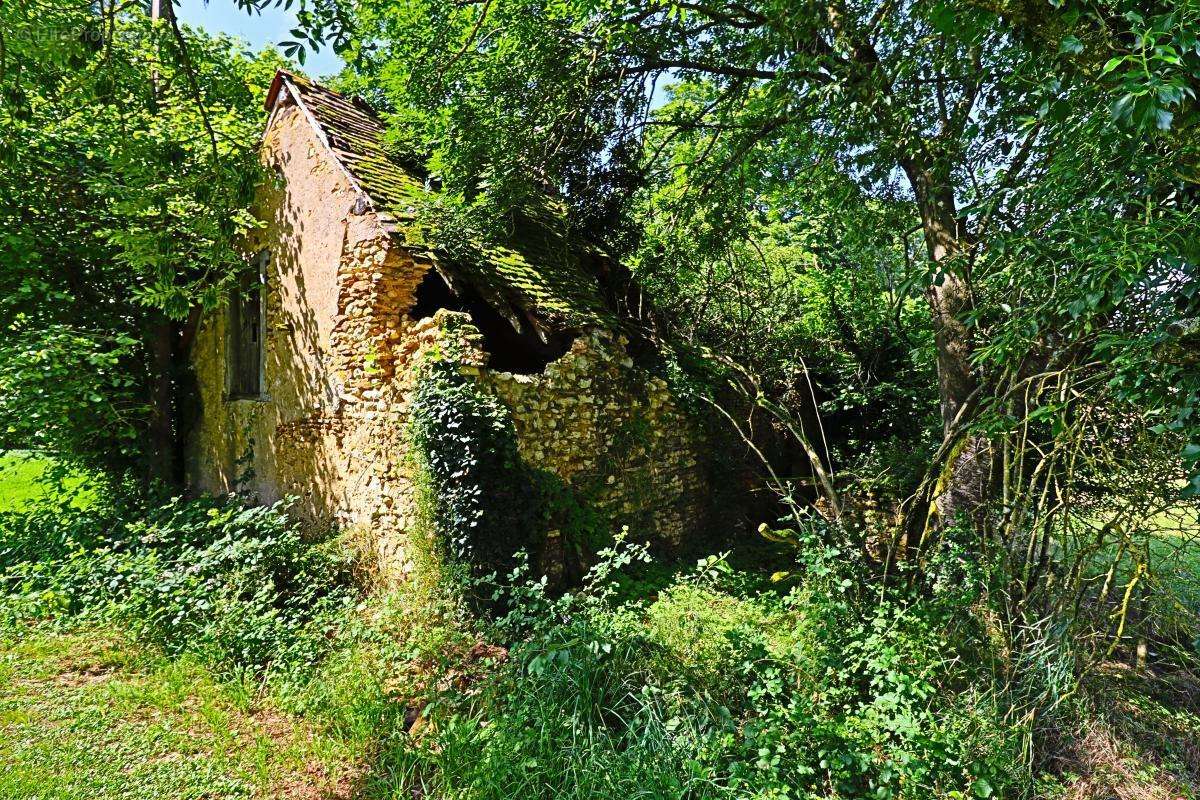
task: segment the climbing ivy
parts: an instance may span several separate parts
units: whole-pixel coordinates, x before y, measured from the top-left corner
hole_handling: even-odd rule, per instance
[[[506,576],[517,564],[517,553],[524,550],[555,582],[571,583],[584,574],[593,554],[612,543],[612,521],[590,502],[591,491],[568,484],[553,473],[529,465],[520,457],[515,431],[507,408],[472,379],[461,374],[453,361],[433,360],[425,366],[413,400],[412,437],[421,488],[421,505],[435,557],[447,558],[477,577],[493,571]],[[546,546],[551,531],[559,537],[559,546]]]
[[[497,570],[505,572],[515,564],[514,553],[534,547],[540,519],[538,496],[529,468],[521,460],[511,419],[506,407],[447,362],[428,363],[414,395],[412,433],[416,452],[431,487],[431,525],[450,558],[469,564],[476,573]]]

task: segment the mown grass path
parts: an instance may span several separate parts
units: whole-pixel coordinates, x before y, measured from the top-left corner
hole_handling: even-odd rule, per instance
[[[186,661],[168,661],[134,645],[113,630],[88,628],[65,632],[32,628],[0,635],[0,800],[107,800],[111,798],[224,800],[228,798],[342,798],[351,796],[358,775],[336,745],[294,719],[254,705],[238,687],[216,682],[202,666]]]

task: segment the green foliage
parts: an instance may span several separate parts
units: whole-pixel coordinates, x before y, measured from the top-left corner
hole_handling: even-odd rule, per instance
[[[920,277],[887,232],[902,224],[903,212],[895,203],[873,203],[860,190],[835,176],[814,176],[801,187],[780,187],[762,198],[772,210],[745,223],[745,239],[728,241],[730,221],[680,203],[680,187],[667,187],[649,196],[637,214],[648,221],[648,233],[632,261],[649,295],[673,316],[675,337],[702,347],[709,358],[722,358],[755,377],[764,391],[798,413],[808,427],[822,428],[826,454],[834,471],[854,478],[856,491],[870,490],[902,498],[918,482],[939,428],[933,349],[930,345],[928,312],[906,295],[906,286]],[[681,135],[664,147],[674,159],[687,163],[705,143]],[[662,111],[694,101],[684,91]],[[792,219],[780,219],[778,210],[792,205],[800,209]],[[685,229],[672,222],[682,215],[692,221]]]
[[[934,353],[940,361],[942,408],[951,418],[975,386],[1002,397],[1010,374],[1069,369],[1098,360],[1116,369],[1090,383],[1085,398],[1101,400],[1113,378],[1139,424],[1175,426],[1185,445],[1195,439],[1194,345],[1182,341],[1196,316],[1194,191],[1197,52],[1195,3],[1089,0],[1015,9],[930,1],[875,8],[841,4],[829,9],[752,1],[725,8],[685,3],[506,0],[480,6],[362,1],[357,8],[361,54],[349,82],[377,86],[437,178],[474,206],[516,207],[547,183],[561,190],[574,224],[633,265],[679,333],[747,367],[800,416],[823,412],[835,468],[902,496],[912,489],[939,436],[933,389]],[[935,325],[916,310],[924,294]]]
[[[942,588],[927,596],[889,590],[883,598],[872,591],[847,551],[813,546],[803,563],[803,587],[787,595],[743,595],[722,559],[706,559],[692,576],[666,590],[652,603],[615,601],[615,571],[647,557],[639,548],[608,550],[579,591],[551,598],[543,581],[521,583],[521,569],[506,583],[509,609],[494,634],[512,642],[508,664],[472,699],[442,695],[429,707],[434,734],[414,747],[399,744],[385,757],[405,790],[418,788],[428,796],[651,797],[983,797],[1017,791],[1028,773],[1019,751],[1020,731],[1006,723],[1003,693],[991,674],[989,645],[963,596],[979,596],[981,576],[963,581],[961,553],[941,557]]]
[[[169,444],[148,437],[155,415],[172,415],[162,398],[152,403],[152,386],[174,380],[190,310],[216,307],[242,263],[236,238],[256,224],[247,209],[260,174],[255,151],[263,94],[279,57],[250,58],[234,40],[185,30],[182,45],[164,20],[154,26],[138,8],[102,14],[95,5],[34,3],[6,4],[0,10],[0,164],[0,331],[0,437],[24,447],[53,447],[62,458],[119,473]]]
[[[0,557],[22,589],[2,602],[9,612],[39,602],[41,615],[75,597],[78,611],[69,621],[103,617],[119,621],[183,659],[176,669],[193,676],[196,656],[227,674],[234,663],[267,657],[288,679],[268,682],[274,703],[319,728],[322,758],[369,757],[368,796],[576,797],[735,798],[1021,797],[1031,782],[1026,705],[1037,691],[1077,692],[1070,661],[1056,679],[1052,652],[1039,663],[1009,662],[996,631],[993,591],[1005,582],[975,558],[963,533],[946,536],[920,573],[908,569],[883,589],[871,579],[872,568],[845,533],[816,521],[797,532],[796,589],[765,591],[721,557],[703,558],[689,574],[646,597],[630,598],[620,579],[631,568],[654,566],[644,546],[606,548],[575,592],[555,593],[522,560],[510,575],[473,580],[476,593],[493,595],[504,612],[490,621],[472,617],[448,594],[429,597],[408,586],[355,607],[299,585],[329,586],[332,566],[320,549],[298,545],[274,511],[203,502],[153,508],[143,520],[100,529],[97,515],[10,515],[3,518]],[[15,730],[44,759],[78,758],[80,771],[124,784],[96,765],[87,749],[66,750],[23,721]],[[1039,710],[1037,719],[1067,731],[1100,719],[1081,705],[1063,702],[1052,717]],[[145,746],[118,714],[110,720],[130,747],[119,758],[133,758]],[[1149,712],[1179,728],[1195,720],[1151,702]],[[1155,724],[1132,713],[1129,721],[1148,740]],[[161,669],[148,679],[175,693]],[[27,783],[42,774],[20,760]],[[257,589],[272,586],[274,602]]]
[[[816,521],[791,534],[799,562],[782,591],[759,590],[714,558],[680,581],[652,564],[654,599],[617,599],[651,583],[617,579],[644,551],[608,551],[577,590],[561,595],[513,557],[558,529],[581,564],[611,533],[584,496],[522,463],[504,407],[448,364],[433,364],[416,389],[413,428],[430,536],[475,593],[495,599],[499,620],[468,620],[453,591],[353,621],[342,559],[302,539],[277,511],[214,503],[56,505],[0,516],[0,559],[7,617],[117,619],[170,654],[195,654],[225,670],[295,670],[287,700],[381,757],[380,790],[448,797],[981,797],[1024,794],[1053,731],[1089,721],[1079,671],[1114,657],[1168,671],[1194,664],[1196,630],[1190,554],[1165,557],[1151,521],[1200,489],[1197,232],[1197,10],[1189,0],[1065,0],[1048,4],[829,4],[502,0],[477,3],[305,0],[288,51],[300,56],[326,31],[353,63],[342,85],[369,90],[394,119],[393,149],[444,187],[436,246],[471,261],[511,233],[506,222],[553,186],[572,239],[596,241],[633,270],[648,293],[636,323],[751,380],[805,432],[847,495],[871,490],[896,500],[950,476],[968,443],[991,443],[990,477],[940,488],[981,492],[970,519],[929,532],[845,529]],[[172,414],[152,388],[187,384],[178,369],[192,311],[214,308],[240,266],[233,244],[248,228],[259,101],[276,58],[248,59],[226,40],[149,24],[138,11],[36,2],[0,5],[0,434],[5,446],[53,447],[65,461],[120,473],[145,459],[147,432]],[[751,420],[787,494],[805,469],[775,430]],[[408,740],[399,696],[427,723]],[[908,522],[924,523],[926,507],[910,501]],[[479,638],[508,645],[506,661]]]
[[[413,398],[413,440],[431,485],[432,523],[449,557],[483,570],[505,568],[517,551],[531,547],[536,530],[537,500],[530,472],[518,454],[515,434],[506,408],[469,378],[458,373],[457,365],[446,360],[428,364]]]
[[[1120,27],[1126,27],[1127,33],[1119,38],[1113,53],[1098,72],[1116,97],[1109,106],[1113,120],[1141,130],[1171,130],[1177,113],[1183,112],[1182,128],[1193,124],[1196,112],[1194,82],[1200,75],[1200,49],[1196,33],[1200,12],[1191,2],[1148,7],[1131,4],[1117,4],[1123,15]],[[1068,35],[1060,46],[1065,52],[1083,53],[1087,47],[1078,38]],[[1081,7],[1095,14],[1111,9],[1089,8],[1089,3],[1080,3]]]
[[[136,374],[140,343],[127,335],[83,330],[65,323],[40,328],[28,317],[20,314],[8,330],[0,359],[0,416],[6,437],[29,448],[55,448],[67,453],[69,458],[93,467],[125,463],[139,455],[146,420],[151,410],[142,384]]]
[[[782,415],[746,420],[747,438],[774,468],[780,494],[799,496],[806,462],[775,435],[779,419],[792,419],[831,474],[851,519],[868,490],[904,517],[898,529],[857,531],[865,538],[839,555],[852,564],[807,565],[801,591],[817,591],[819,568],[842,577],[799,605],[814,610],[811,626],[793,625],[820,692],[762,695],[778,723],[764,726],[766,744],[796,729],[837,757],[825,763],[783,759],[754,780],[805,786],[800,768],[828,777],[825,793],[907,792],[1000,792],[1005,770],[962,772],[993,731],[969,743],[969,726],[937,723],[974,710],[1061,722],[1080,673],[1109,658],[1191,670],[1195,621],[1168,585],[1147,520],[1200,493],[1200,309],[1197,198],[1197,7],[1191,0],[1086,0],[1036,4],[650,3],[615,0],[508,0],[462,5],[362,1],[357,15],[365,54],[350,80],[377,86],[433,175],[474,208],[511,209],[549,184],[571,209],[571,223],[629,264],[648,290],[645,323],[747,379]],[[997,669],[996,648],[1009,655],[1007,695],[956,661]],[[942,589],[976,585],[972,569],[989,576],[979,597]],[[1029,752],[1061,746],[1034,727]],[[950,551],[955,566],[942,574],[932,560]],[[986,637],[968,622],[994,618]],[[731,630],[772,627],[733,619]],[[865,678],[837,677],[846,663]],[[705,647],[719,663],[732,651]],[[877,754],[895,753],[885,773]],[[735,671],[725,665],[693,679]]]
[[[0,515],[0,585],[7,614],[68,619],[78,616],[119,621],[143,639],[172,654],[191,653],[221,670],[294,669],[319,657],[328,627],[352,599],[348,587],[348,564],[325,547],[305,542],[279,506],[243,508],[237,501],[220,502],[203,499],[187,502],[175,500],[145,509],[100,503],[85,509],[56,506]]]

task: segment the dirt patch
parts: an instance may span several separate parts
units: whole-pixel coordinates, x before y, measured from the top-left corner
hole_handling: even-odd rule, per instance
[[[35,691],[42,691],[49,687],[60,689],[75,689],[91,687],[105,682],[113,678],[117,671],[116,667],[105,665],[93,665],[74,668],[69,668],[54,674],[33,678],[21,678],[14,681],[14,686],[21,689]]]
[[[115,668],[106,666],[97,665],[92,667],[64,672],[55,677],[53,681],[57,686],[68,688],[77,688],[91,686],[107,681],[115,675]]]
[[[298,734],[297,725],[293,719],[287,715],[270,709],[257,709],[250,713],[249,720],[256,729],[260,731],[274,742],[284,745],[296,738]]]
[[[1069,800],[1175,800],[1187,796],[1183,787],[1168,773],[1158,770],[1146,771],[1147,761],[1144,754],[1132,752],[1127,742],[1122,741],[1106,723],[1092,720],[1086,727],[1070,752],[1065,764],[1069,771],[1079,775],[1078,779],[1071,783],[1065,797]]]
[[[360,794],[365,773],[361,768],[341,769],[334,775],[323,765],[316,763],[306,764],[302,772],[291,775],[275,784],[269,796],[281,800],[351,800]]]
[[[1194,787],[1200,784],[1200,717],[1193,712],[1195,681],[1192,675],[1161,675],[1120,664],[1106,664],[1089,678],[1087,691],[1096,710],[1079,731],[1060,731],[1053,761],[1056,773],[1071,777],[1065,797],[1069,800],[1175,800],[1196,795]]]

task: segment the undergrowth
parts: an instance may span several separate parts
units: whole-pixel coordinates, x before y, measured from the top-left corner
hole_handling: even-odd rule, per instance
[[[332,625],[355,600],[349,584],[349,566],[339,547],[306,540],[283,513],[283,506],[245,507],[235,498],[224,501],[205,498],[189,501],[173,498],[146,505],[123,497],[82,508],[45,504],[24,513],[0,513],[0,613],[10,624],[27,618],[57,621],[86,619],[120,623],[145,641],[176,655],[186,652],[231,673],[294,669],[317,661],[326,648]]]
[[[1016,650],[997,625],[1000,575],[947,537],[920,572],[880,583],[869,560],[837,530],[817,523],[796,533],[794,572],[773,584],[714,555],[673,576],[642,547],[618,541],[599,553],[575,590],[559,591],[522,556],[508,573],[468,576],[470,595],[488,600],[486,615],[454,583],[416,582],[365,597],[351,586],[341,543],[302,537],[278,507],[246,509],[236,501],[174,499],[142,506],[100,503],[85,509],[55,505],[0,517],[0,612],[10,633],[37,625],[117,624],[162,654],[204,664],[221,677],[320,730],[362,777],[358,792],[366,798],[911,798],[1068,796],[1081,781],[1099,781],[1100,766],[1081,777],[1062,765],[1039,763],[1035,751],[1070,729],[1089,732],[1077,745],[1097,752],[1131,731],[1143,737],[1170,714],[1157,737],[1177,755],[1120,762],[1132,774],[1160,774],[1182,787],[1194,768],[1187,739],[1200,731],[1200,720],[1187,705],[1131,703],[1121,717],[1104,717],[1074,679],[1067,651]]]
[[[985,797],[1020,786],[1029,771],[1019,752],[1020,730],[1007,721],[985,630],[962,610],[962,592],[981,592],[981,586],[961,584],[941,597],[871,593],[847,553],[827,551],[806,558],[804,586],[786,593],[739,594],[737,577],[720,558],[705,559],[693,572],[649,601],[618,600],[613,571],[648,557],[642,548],[627,546],[606,551],[580,590],[555,597],[523,568],[493,586],[511,610],[486,628],[488,637],[509,644],[508,659],[477,692],[438,694],[424,735],[394,743],[382,759],[398,777],[396,788],[436,797],[796,797]]]

